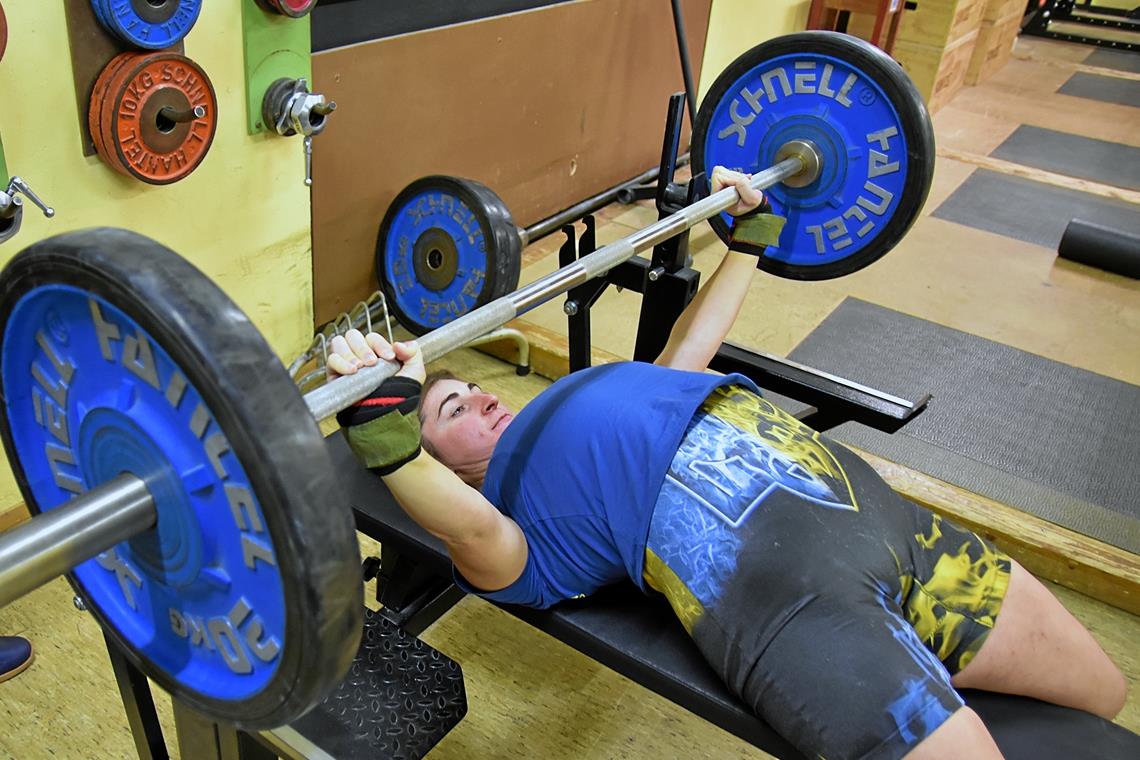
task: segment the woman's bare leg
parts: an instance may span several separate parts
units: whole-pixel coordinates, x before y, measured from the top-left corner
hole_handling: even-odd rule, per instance
[[[971,662],[951,679],[955,688],[973,688],[1028,696],[1093,713],[1110,720],[1121,710],[1126,698],[1125,678],[1092,636],[1037,579],[1016,562],[1012,562],[1009,586],[994,627]]]

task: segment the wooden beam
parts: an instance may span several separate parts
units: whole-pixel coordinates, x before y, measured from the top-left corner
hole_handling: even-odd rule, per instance
[[[1015,49],[1012,57],[1023,61],[1027,61],[1089,74],[1135,81],[1140,81],[1140,73],[1133,72],[1072,62],[1040,56],[1032,53],[1024,52]]]
[[[938,157],[974,165],[1003,174],[1019,177],[1062,188],[1079,191],[1102,197],[1140,205],[1140,192],[1133,190],[1067,176],[990,157],[948,148],[940,148],[936,151]]]
[[[1082,535],[1024,512],[864,451],[853,449],[873,466],[894,490],[911,500],[976,532],[998,545],[1034,574],[1134,614],[1140,615],[1140,556]],[[518,318],[509,324],[524,334],[530,342],[532,371],[553,381],[569,373],[567,340],[565,336]],[[511,341],[485,345],[480,350],[511,362],[517,361],[517,353]],[[626,359],[594,348],[592,363],[597,365]]]
[[[870,463],[894,490],[911,500],[972,530],[998,545],[1034,574],[1140,616],[1140,556],[1088,537],[1009,506],[852,447],[854,451]]]
[[[25,503],[20,503],[0,512],[0,532],[5,531],[31,518]]]

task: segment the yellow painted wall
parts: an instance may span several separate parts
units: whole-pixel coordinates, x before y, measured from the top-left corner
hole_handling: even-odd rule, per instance
[[[739,55],[762,41],[805,29],[811,0],[713,0],[699,88],[699,99],[709,90],[716,77]]]
[[[312,336],[311,256],[309,190],[303,186],[303,160],[299,139],[246,135],[240,3],[235,0],[205,2],[199,20],[185,40],[185,53],[205,69],[217,93],[219,121],[213,147],[195,172],[174,186],[152,186],[117,175],[97,157],[82,156],[63,0],[7,0],[2,4],[8,19],[9,44],[0,68],[0,128],[9,172],[23,177],[58,214],[48,221],[28,202],[21,233],[0,247],[0,263],[5,263],[25,246],[56,233],[98,225],[122,226],[154,238],[184,255],[218,283],[257,324],[277,353],[287,361],[305,348]],[[0,463],[0,512],[22,501],[8,468]]]

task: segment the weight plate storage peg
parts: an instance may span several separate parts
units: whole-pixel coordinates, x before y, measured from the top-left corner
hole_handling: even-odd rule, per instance
[[[790,181],[772,186],[767,192],[775,212],[788,218],[778,247],[769,247],[759,264],[762,269],[786,278],[812,280],[848,275],[878,259],[896,245],[920,213],[932,182],[935,159],[934,138],[930,117],[918,91],[899,65],[879,49],[854,37],[824,32],[806,32],[780,37],[760,44],[740,56],[715,80],[695,119],[692,149],[693,173],[710,172],[716,164],[752,174],[796,153],[797,146],[809,146],[819,162],[819,176],[806,184]],[[723,240],[729,240],[731,217],[723,213],[709,221]]]
[[[317,3],[317,0],[256,0],[257,4],[265,10],[296,18],[300,18],[309,14]]]
[[[492,190],[473,180],[431,175],[412,182],[391,203],[379,229],[376,253],[377,278],[390,306],[400,323],[419,336],[516,289],[521,267],[522,240],[507,207]]]
[[[204,159],[212,143],[217,126],[217,99],[209,78],[194,61],[175,53],[124,53],[111,60],[96,81],[88,111],[88,123],[97,153],[115,171],[151,184],[172,184],[190,175]]]
[[[103,229],[64,234],[34,245],[17,255],[0,276],[1,381],[0,432],[24,499],[34,513],[49,513],[82,494],[127,472],[143,482],[154,506],[132,537],[75,566],[69,577],[76,591],[116,643],[142,671],[179,699],[212,718],[259,729],[286,724],[317,703],[340,681],[357,649],[362,624],[359,555],[350,513],[338,491],[333,465],[318,427],[281,363],[249,320],[215,284],[177,254],[132,232]]]
[[[149,50],[158,50],[171,47],[179,43],[193,27],[201,12],[202,0],[91,0],[96,16],[105,28],[116,37],[132,46]]]

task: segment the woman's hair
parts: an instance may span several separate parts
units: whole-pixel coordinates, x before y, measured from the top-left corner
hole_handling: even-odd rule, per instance
[[[423,403],[427,396],[428,392],[436,383],[446,380],[461,380],[449,370],[435,370],[427,375],[423,384],[420,396],[420,401],[417,411],[422,430],[424,419],[424,412]],[[438,452],[426,437],[421,436],[421,444],[423,449],[430,455],[438,459],[439,457]]]

